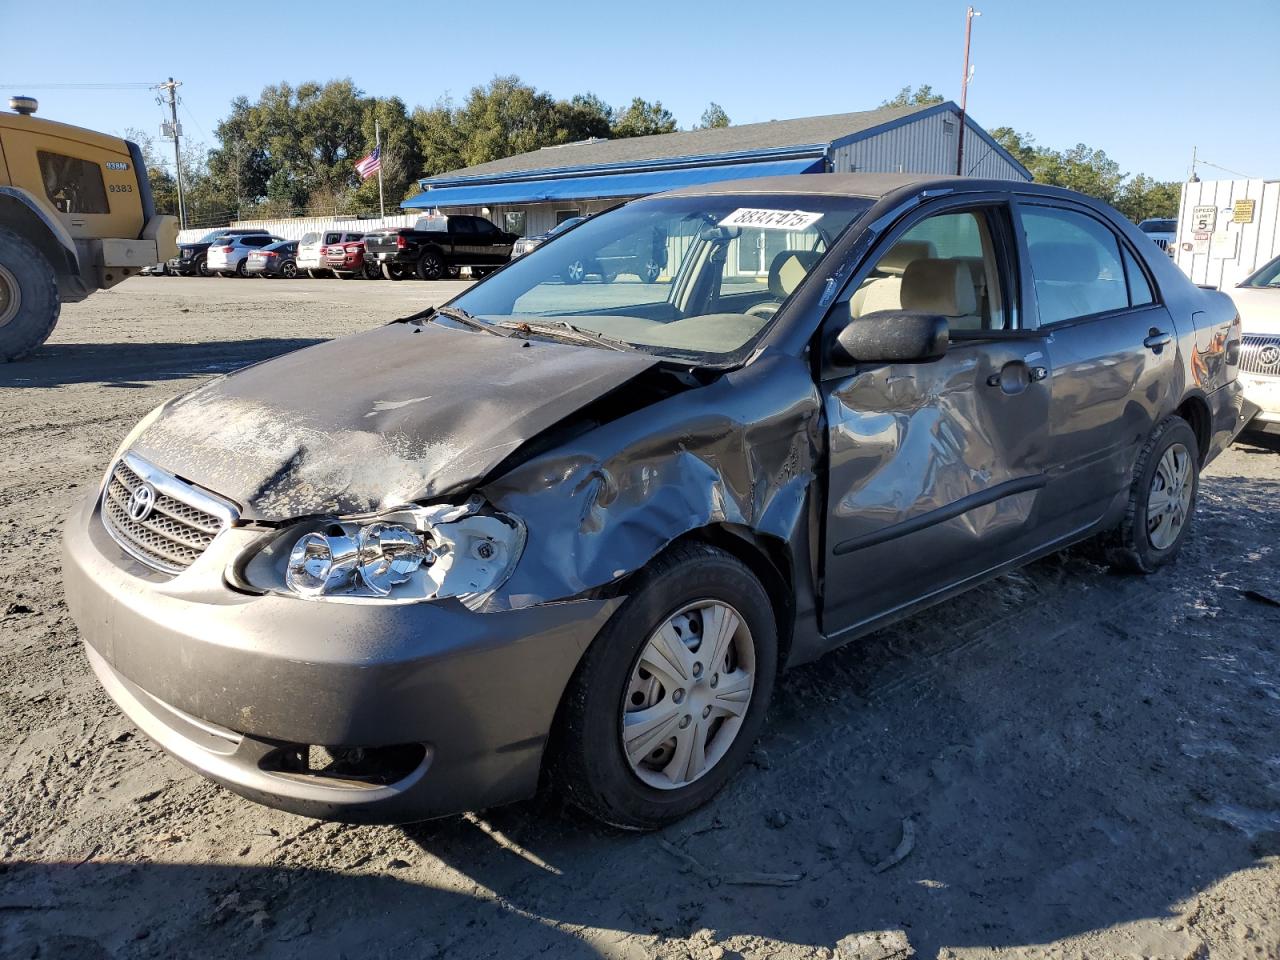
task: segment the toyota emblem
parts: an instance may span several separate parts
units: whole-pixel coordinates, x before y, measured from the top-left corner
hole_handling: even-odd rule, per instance
[[[1264,345],[1259,352],[1258,357],[1259,363],[1263,366],[1271,367],[1280,364],[1280,345],[1272,343]]]
[[[129,516],[136,522],[143,522],[151,515],[154,509],[156,498],[156,490],[152,485],[144,482],[132,492],[128,505]]]

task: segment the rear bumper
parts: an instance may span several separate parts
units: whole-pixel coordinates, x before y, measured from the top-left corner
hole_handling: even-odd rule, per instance
[[[405,822],[506,803],[529,796],[536,789],[543,750],[563,690],[584,651],[618,602],[597,600],[552,604],[501,613],[475,614],[453,602],[389,605],[312,602],[280,596],[252,596],[229,590],[221,573],[253,535],[239,527],[225,531],[187,571],[167,581],[128,556],[108,537],[98,518],[95,499],[86,500],[65,526],[63,568],[67,601],[100,682],[131,720],[181,762],[250,799],[299,814],[359,822]],[[367,782],[280,766],[281,757],[313,746],[374,749],[405,746],[419,749],[417,765],[396,771],[391,780]]]
[[[1206,465],[1214,459],[1230,445],[1245,427],[1251,416],[1241,380],[1237,378],[1210,394],[1208,400],[1210,411],[1210,440],[1209,449],[1204,459]]]

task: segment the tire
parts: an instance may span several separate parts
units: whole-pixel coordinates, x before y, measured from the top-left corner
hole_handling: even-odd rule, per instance
[[[1115,569],[1133,573],[1150,574],[1174,559],[1188,536],[1198,493],[1200,453],[1195,433],[1187,422],[1178,416],[1171,416],[1158,425],[1138,456],[1126,511],[1120,527],[1103,540],[1106,558]],[[1170,468],[1177,474],[1180,461],[1185,463],[1185,475],[1175,487],[1167,520],[1158,517],[1154,523],[1150,512],[1153,495],[1157,497],[1156,511],[1167,498],[1162,494],[1167,487]]]
[[[362,272],[363,278],[367,280],[375,280],[383,278],[379,265],[375,262],[369,261],[365,261],[363,265]]]
[[[581,260],[575,260],[567,265],[562,275],[563,282],[567,284],[577,284],[582,282],[586,275],[586,264]]]
[[[211,275],[206,260],[202,258],[198,262],[194,275],[207,278]]]
[[[5,362],[19,359],[29,354],[46,341],[56,324],[60,311],[60,303],[55,272],[43,254],[25,238],[15,232],[0,227],[0,361]]]
[[[643,282],[651,284],[657,282],[662,270],[662,266],[655,261],[650,260],[643,264],[638,272],[640,278]]]
[[[354,279],[355,274],[350,272],[344,272],[334,271],[336,277],[341,280],[347,280]]]
[[[440,254],[431,250],[427,250],[421,256],[417,262],[415,270],[417,276],[420,280],[429,281],[442,279],[446,274],[446,267]]]
[[[247,277],[247,258],[241,260],[237,265],[234,271],[235,275],[241,278]]]
[[[709,545],[694,543],[675,546],[642,572],[629,596],[588,648],[562,699],[552,737],[549,766],[551,781],[573,805],[605,823],[627,829],[655,829],[681,818],[709,801],[743,764],[764,722],[777,670],[777,630],[767,593],[750,570],[733,556]],[[739,658],[725,678],[754,673],[749,695],[742,687],[743,680],[726,680],[720,691],[738,690],[741,696],[721,701],[714,689],[728,660],[714,672],[711,666],[685,661],[688,689],[669,690],[656,674],[645,674],[641,661],[663,624],[684,622],[684,635],[699,641],[686,655],[696,659],[704,643],[683,611],[707,601],[732,609],[741,619],[729,646]],[[629,759],[623,745],[624,717],[651,708],[669,719],[643,736],[673,734],[659,743],[641,741],[639,763]],[[690,720],[698,713],[711,720],[698,719],[691,728],[708,750],[708,767],[691,778],[674,783],[671,769],[680,765],[680,730],[689,729]],[[738,718],[712,713],[712,703],[747,704]],[[636,688],[637,683],[649,685],[647,695]]]
[[[298,272],[296,263],[292,261],[285,261],[281,266],[280,272],[282,277],[286,279],[296,279]]]

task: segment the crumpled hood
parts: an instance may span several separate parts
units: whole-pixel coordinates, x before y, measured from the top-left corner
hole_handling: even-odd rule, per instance
[[[158,466],[236,502],[246,518],[273,521],[306,515],[365,513],[464,492],[522,444],[655,364],[650,355],[504,337],[429,324],[397,323],[285,355],[212,382],[175,401],[141,435],[131,449]]]

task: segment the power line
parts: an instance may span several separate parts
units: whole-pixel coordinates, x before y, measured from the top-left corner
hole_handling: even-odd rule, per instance
[[[52,90],[56,89],[77,90],[115,90],[138,89],[151,89],[158,85],[154,82],[120,83],[78,82],[56,83],[25,83],[0,81],[0,87],[30,90]]]

